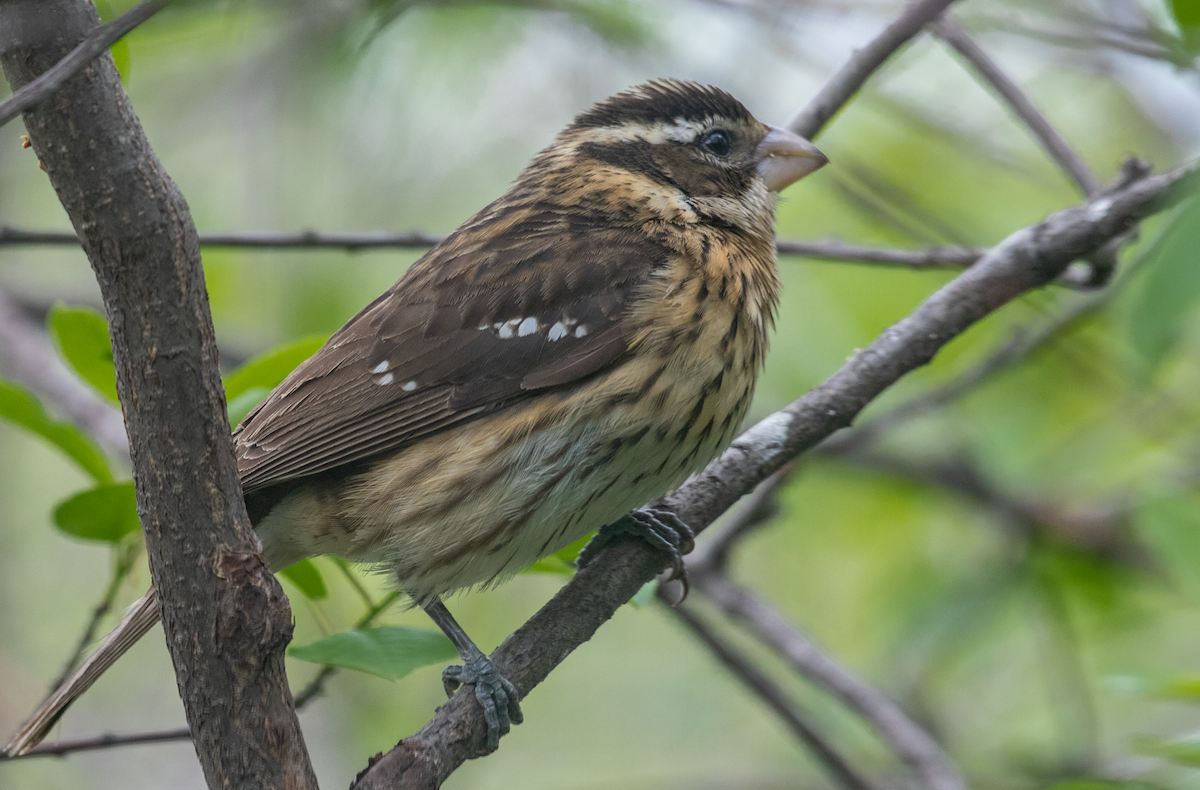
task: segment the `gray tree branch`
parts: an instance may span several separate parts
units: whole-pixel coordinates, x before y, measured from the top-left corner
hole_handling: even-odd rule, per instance
[[[823,87],[818,93],[787,125],[788,129],[808,139],[813,139],[842,107],[853,97],[871,75],[898,50],[919,34],[929,23],[939,18],[955,0],[918,0],[911,4],[873,40],[862,48],[855,51],[849,60]]]
[[[692,574],[692,585],[712,601],[733,620],[747,629],[758,639],[786,660],[797,673],[830,692],[869,723],[893,752],[909,766],[925,790],[966,790],[966,784],[939,745],[894,702],[879,690],[860,680],[817,647],[812,641],[771,607],[747,590],[731,582],[724,574],[702,571]]]
[[[993,88],[1038,140],[1049,155],[1076,184],[1085,196],[1093,196],[1100,188],[1100,183],[1080,156],[1057,131],[1020,87],[974,40],[961,25],[947,14],[930,26],[933,33],[960,54]]]
[[[155,156],[130,105],[110,56],[98,57],[23,116],[30,139],[95,271],[108,315],[118,386],[129,436],[139,506],[153,578],[160,595],[163,625],[195,746],[210,787],[313,788],[317,787],[285,680],[283,653],[293,628],[287,599],[262,559],[245,510],[232,449],[196,233],[184,199]],[[91,0],[8,0],[0,3],[0,65],[17,92],[57,64],[98,28],[99,22]]]
[[[0,127],[24,111],[35,106],[136,27],[146,21],[165,6],[164,0],[147,0],[111,22],[92,29],[79,44],[58,62],[28,83],[14,90],[13,94],[0,105]],[[48,16],[44,18],[49,24],[53,24],[52,18]]]
[[[805,745],[835,783],[846,790],[873,790],[873,785],[856,771],[816,728],[805,713],[786,695],[782,689],[748,659],[722,638],[698,615],[687,606],[672,607],[670,601],[664,600],[660,589],[659,599],[667,604],[666,608],[706,646],[721,663],[783,720],[788,729]]]

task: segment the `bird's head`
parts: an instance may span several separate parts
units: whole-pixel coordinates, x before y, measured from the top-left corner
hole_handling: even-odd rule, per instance
[[[692,82],[657,80],[627,90],[599,103],[577,117],[526,171],[531,175],[555,173],[554,183],[558,200],[580,208],[616,209],[634,222],[654,218],[675,222],[700,222],[731,226],[754,232],[772,232],[775,194],[829,161],[813,144],[788,131],[761,123],[736,98],[721,89]],[[543,188],[549,185],[541,178],[537,178]]]

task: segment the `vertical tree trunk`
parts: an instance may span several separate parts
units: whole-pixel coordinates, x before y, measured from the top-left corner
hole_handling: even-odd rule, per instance
[[[283,652],[292,635],[291,607],[263,561],[246,513],[232,451],[196,232],[184,199],[155,156],[124,91],[110,55],[105,54],[23,117],[33,146],[71,220],[97,276],[110,322],[119,391],[130,441],[139,505],[154,582],[159,591],[165,632],[195,746],[210,788],[317,788],[284,675]],[[99,22],[90,0],[0,0],[0,64],[14,90],[28,83],[68,53]]]

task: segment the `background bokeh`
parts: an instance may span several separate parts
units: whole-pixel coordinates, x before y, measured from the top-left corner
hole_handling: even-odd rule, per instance
[[[780,492],[781,514],[736,551],[732,572],[929,727],[978,788],[1200,787],[1200,705],[1200,400],[1200,212],[1187,208],[1149,221],[1123,257],[1117,292],[1100,308],[953,403],[885,434],[873,464],[856,457],[807,459]],[[166,11],[130,35],[116,54],[136,111],[201,230],[450,230],[503,191],[528,160],[589,103],[643,80],[669,75],[728,88],[765,122],[784,124],[856,47],[868,41],[902,6],[881,0],[700,0],[388,3],[372,0],[190,3]],[[452,789],[827,788],[827,778],[776,720],[658,605],[625,607],[524,702],[526,717],[492,757],[465,764],[446,785]],[[780,238],[836,238],[879,246],[988,245],[1080,198],[1023,127],[943,44],[924,36],[896,57],[818,140],[834,164],[784,193],[779,208]],[[1147,0],[965,0],[957,15],[1106,181],[1129,154],[1169,167],[1200,148],[1200,86],[1184,4]],[[54,505],[89,482],[51,446],[0,421],[0,735],[13,730],[56,675],[110,574],[110,550],[62,535],[49,520]],[[419,252],[207,251],[203,263],[226,367],[289,340],[331,332],[402,274]],[[781,314],[751,418],[759,418],[803,394],[954,274],[784,258]],[[301,718],[321,784],[344,787],[369,756],[419,728],[443,698],[437,666],[393,682],[342,671]],[[52,738],[180,725],[184,716],[157,628],[71,709]],[[0,764],[0,789],[204,787],[188,742]],[[1018,328],[1038,327],[1081,296],[1053,287],[1022,299],[976,327],[871,407],[874,414],[946,382],[1002,346]],[[35,313],[52,303],[100,305],[85,256],[73,248],[0,247],[0,285]],[[17,122],[0,131],[0,224],[37,230],[70,227]],[[489,651],[554,593],[563,577],[528,573],[498,589],[453,598],[449,605],[479,644]],[[758,649],[739,639],[807,707],[818,724],[867,774],[894,775],[899,769],[866,726]],[[318,559],[331,595],[309,602],[290,587],[299,645],[351,626],[362,605],[329,559]],[[986,493],[970,497],[928,470],[970,470]],[[121,591],[121,605],[134,601],[149,582],[142,566]],[[384,622],[430,627],[423,615],[394,608]],[[313,676],[313,665],[289,661],[294,685]],[[387,580],[364,574],[364,583],[383,592]],[[133,5],[111,0],[106,19]]]

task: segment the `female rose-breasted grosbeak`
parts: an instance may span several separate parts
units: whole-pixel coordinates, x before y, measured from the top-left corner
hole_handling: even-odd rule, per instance
[[[659,511],[629,511],[676,487],[729,444],[746,413],[764,357],[779,286],[775,263],[774,194],[828,161],[812,144],[788,132],[759,123],[732,95],[712,87],[663,79],[630,89],[583,112],[522,172],[511,189],[432,249],[286,379],[233,433],[249,513],[273,570],[325,553],[392,567],[401,587],[431,615],[458,647],[466,665],[446,670],[447,688],[472,682],[488,720],[491,745],[521,717],[517,693],[459,628],[438,598],[455,589],[497,582],[602,526],[640,529],[654,544],[676,551],[687,530]],[[158,611],[153,589],[8,747],[10,754],[30,749],[71,701],[156,621]]]

